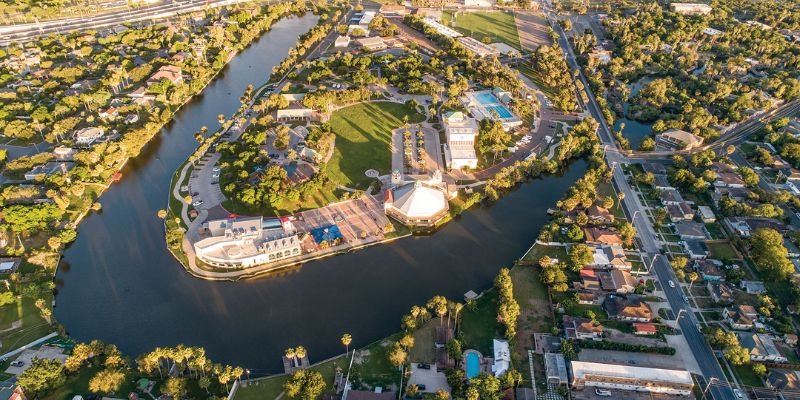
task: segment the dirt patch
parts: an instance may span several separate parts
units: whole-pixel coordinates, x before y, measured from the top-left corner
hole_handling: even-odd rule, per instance
[[[551,45],[550,36],[548,32],[549,26],[545,18],[539,14],[531,11],[519,11],[515,13],[515,19],[521,47],[523,51],[532,51],[543,45]]]

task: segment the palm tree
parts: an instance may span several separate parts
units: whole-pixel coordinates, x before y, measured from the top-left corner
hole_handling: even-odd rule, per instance
[[[302,361],[306,356],[306,349],[302,346],[297,346],[295,349],[295,357],[296,355],[298,361],[298,365],[296,366],[301,367],[302,365]]]
[[[290,347],[285,350],[285,357],[289,360],[292,367],[294,367],[294,362],[296,354],[296,352],[294,348]]]
[[[346,333],[342,336],[341,341],[341,342],[345,347],[346,345],[346,354],[350,353],[349,352],[349,344],[351,344],[352,340],[352,338],[350,334]]]
[[[426,306],[433,311],[439,316],[440,320],[440,327],[443,323],[443,316],[447,313],[448,309],[447,304],[447,299],[442,296],[435,296],[429,300]]]
[[[457,332],[458,328],[459,315],[462,310],[463,310],[464,306],[464,304],[459,302],[455,302],[453,306],[454,320],[454,328]]]

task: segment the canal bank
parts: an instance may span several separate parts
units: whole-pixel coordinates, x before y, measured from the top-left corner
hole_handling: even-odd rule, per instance
[[[286,347],[303,344],[312,359],[322,359],[341,352],[340,334],[350,332],[357,347],[397,331],[400,317],[412,304],[420,304],[436,294],[459,300],[465,291],[487,289],[500,267],[509,265],[533,243],[542,225],[549,221],[546,212],[585,171],[585,162],[577,161],[560,176],[553,176],[523,184],[490,207],[476,209],[457,218],[430,237],[415,237],[337,257],[320,260],[260,280],[234,283],[201,281],[186,274],[163,244],[163,224],[155,215],[163,205],[164,194],[168,192],[172,174],[197,147],[192,133],[204,125],[213,126],[219,113],[229,114],[239,108],[239,96],[250,83],[263,81],[273,65],[315,21],[304,17],[276,24],[272,31],[233,60],[223,75],[208,88],[204,95],[177,114],[174,122],[125,168],[124,179],[101,198],[105,211],[90,215],[81,226],[78,240],[65,252],[65,263],[57,276],[59,293],[56,317],[76,340],[100,339],[115,344],[128,355],[140,354],[159,346],[172,346],[180,343],[207,348],[210,357],[221,362],[248,367],[254,375],[281,372],[280,357]]]

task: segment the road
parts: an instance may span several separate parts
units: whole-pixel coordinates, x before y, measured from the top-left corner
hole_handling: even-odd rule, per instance
[[[640,249],[648,255],[647,263],[652,263],[656,274],[661,282],[676,280],[674,272],[666,257],[661,254],[661,247],[656,240],[655,232],[647,216],[645,209],[638,196],[631,188],[620,165],[629,163],[628,159],[618,151],[613,137],[587,81],[583,75],[565,33],[558,23],[551,4],[546,0],[540,0],[542,9],[559,37],[559,44],[564,52],[569,68],[574,71],[578,71],[576,79],[580,79],[589,100],[585,107],[599,124],[598,135],[605,149],[605,158],[613,173],[614,185],[618,193],[624,193],[623,204],[626,215],[637,230],[637,239]],[[705,379],[722,383],[708,388],[712,398],[720,400],[737,400],[712,350],[697,327],[697,322],[687,303],[679,286],[674,288],[664,285],[664,291],[669,304],[678,319],[678,323]],[[582,97],[579,92],[578,99]]]
[[[140,8],[130,9],[100,14],[93,16],[70,17],[33,23],[0,26],[0,46],[7,46],[12,43],[24,43],[46,35],[86,29],[101,29],[120,25],[124,23],[129,23],[152,20],[153,21],[174,17],[181,14],[185,14],[212,8],[248,2],[252,0],[174,0],[166,4]]]

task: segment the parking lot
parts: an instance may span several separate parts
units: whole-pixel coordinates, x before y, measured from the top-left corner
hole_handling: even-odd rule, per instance
[[[199,210],[212,208],[222,203],[225,199],[219,186],[219,170],[214,170],[220,157],[219,153],[213,153],[212,155],[207,156],[200,160],[191,173],[189,180],[189,192],[192,196],[193,203],[193,207]]]
[[[30,349],[22,351],[12,363],[13,364],[4,371],[9,374],[18,375],[31,366],[33,358],[58,360],[64,362],[68,357],[61,348],[43,346],[35,350]],[[21,366],[14,366],[12,365],[17,362],[21,362]]]

